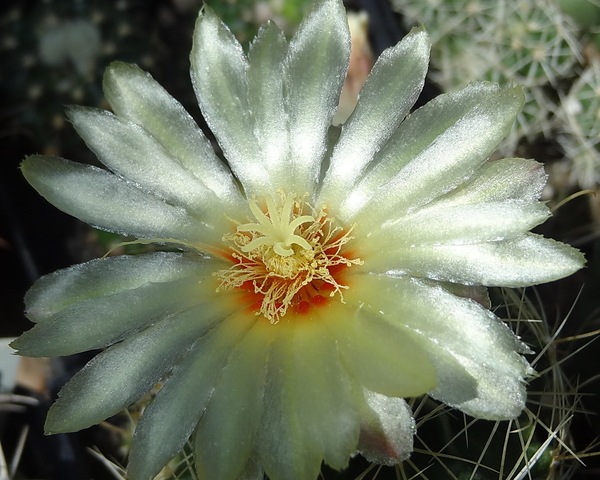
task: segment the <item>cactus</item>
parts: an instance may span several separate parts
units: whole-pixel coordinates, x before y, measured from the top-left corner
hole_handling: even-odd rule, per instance
[[[584,188],[593,188],[600,179],[600,60],[595,59],[582,73],[579,79],[574,83],[566,96],[561,99],[561,107],[560,112],[563,129],[558,139],[566,154],[573,162],[571,177],[578,182]]]

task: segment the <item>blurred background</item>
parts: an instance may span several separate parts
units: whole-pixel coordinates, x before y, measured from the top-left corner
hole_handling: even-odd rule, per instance
[[[550,176],[544,198],[556,212],[538,232],[581,248],[589,261],[586,269],[563,281],[521,291],[492,291],[498,315],[507,320],[539,354],[533,360],[540,377],[531,384],[529,410],[515,422],[475,422],[426,398],[412,400],[418,425],[415,455],[401,467],[382,469],[356,457],[347,471],[339,473],[323,468],[323,478],[350,479],[434,479],[600,478],[599,445],[600,346],[595,342],[600,326],[600,197],[596,195],[600,179],[600,2],[596,0],[347,0],[353,42],[351,66],[335,123],[341,125],[354,108],[357,94],[378,54],[401,39],[413,25],[425,24],[433,40],[431,68],[419,106],[440,93],[458,89],[473,81],[488,80],[505,85],[523,85],[527,97],[524,111],[496,155],[534,158],[543,163]],[[98,162],[64,117],[65,105],[74,104],[107,108],[101,86],[104,69],[114,59],[134,63],[151,73],[196,119],[210,137],[197,106],[189,78],[189,54],[194,23],[202,2],[197,0],[0,0],[0,339],[0,479],[76,480],[122,478],[128,443],[142,404],[108,422],[76,434],[43,437],[42,427],[46,411],[57,391],[94,353],[59,359],[18,359],[6,344],[31,326],[23,313],[23,296],[37,277],[103,255],[123,239],[94,229],[58,211],[39,196],[22,178],[18,166],[26,155],[37,153],[59,156],[93,164]],[[308,0],[215,0],[208,2],[245,47],[265,20],[273,18],[290,37],[312,2]],[[183,454],[162,474],[164,478],[196,478]]]

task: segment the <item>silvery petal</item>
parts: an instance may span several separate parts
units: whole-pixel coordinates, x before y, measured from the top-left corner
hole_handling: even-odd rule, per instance
[[[372,166],[358,182],[340,208],[340,217],[346,220],[352,219],[363,225],[377,225],[388,219],[398,217],[422,206],[460,185],[477,171],[507,133],[523,103],[523,93],[519,88],[501,89],[494,85],[481,83],[470,85],[460,91],[441,95],[407,117],[373,161]]]
[[[458,283],[491,286],[519,287],[553,281],[571,274],[584,266],[584,256],[577,250],[565,244],[533,234],[523,234],[507,240],[474,244],[452,245],[430,245],[394,247],[381,250],[368,266],[374,272],[388,273],[394,275],[411,276]]]
[[[191,172],[182,166],[178,159],[171,156],[156,139],[138,125],[124,121],[109,112],[96,109],[80,107],[71,107],[67,112],[76,129],[87,145],[107,167],[130,181],[134,182],[142,189],[155,196],[163,199],[169,204],[186,210],[189,215],[206,223],[212,224],[221,231],[226,231],[230,223],[224,214],[214,215],[215,210],[227,213],[226,205]]]
[[[199,306],[167,318],[156,324],[111,347],[94,358],[63,387],[57,400],[49,411],[45,428],[48,433],[72,432],[94,425],[117,413],[138,399],[152,387],[184,357],[195,340],[203,335],[213,323],[222,319],[221,312],[215,313],[216,308],[211,304]]]
[[[206,267],[206,262],[196,255],[185,255],[178,253],[155,252],[150,254],[130,256],[126,255],[96,259],[48,274],[42,277],[30,288],[25,297],[26,312],[29,319],[34,322],[42,322],[69,306],[87,299],[93,299],[108,296],[135,289],[151,282],[164,283],[201,273]]]
[[[314,480],[318,475],[323,457],[323,452],[320,446],[308,438],[298,419],[295,402],[290,401],[296,394],[293,358],[293,328],[279,328],[277,337],[272,346],[265,388],[265,399],[261,424],[257,434],[257,450],[259,461],[266,474],[278,480]]]
[[[413,439],[416,429],[411,409],[402,398],[390,397],[366,390],[364,394],[366,404],[362,414],[361,432],[358,445],[358,452],[371,462],[391,466],[399,463],[409,457],[413,448]]]
[[[402,41],[382,53],[375,64],[360,93],[356,108],[348,120],[342,127],[341,136],[333,152],[329,169],[325,177],[323,189],[320,195],[320,200],[327,205],[339,203],[362,175],[375,155],[394,132],[416,101],[423,86],[428,65],[430,45],[427,33],[422,29],[414,29]]]
[[[207,242],[220,243],[223,234],[222,230],[215,231],[213,227],[203,223],[192,217],[183,209],[173,206],[125,181],[115,175],[92,166],[80,164],[56,157],[31,156],[24,161],[21,168],[24,176],[35,189],[51,203],[61,210],[99,228],[144,239],[183,242],[202,246]]]
[[[195,122],[182,105],[167,93],[165,89],[148,74],[135,65],[114,61],[107,69],[103,81],[104,93],[114,112],[121,118],[139,125],[161,145],[167,153],[189,171],[207,188],[213,191],[222,202],[230,204],[239,204],[241,198],[239,190],[233,181],[229,170],[215,154],[212,146]]]
[[[350,41],[349,30],[344,8],[341,0],[317,0],[301,24],[290,42],[287,56],[284,62],[284,86],[286,111],[289,117],[290,152],[287,189],[298,194],[314,194],[319,177],[322,159],[327,149],[327,133],[336,109],[348,66],[350,51]]]
[[[133,480],[146,480],[157,474],[164,465],[180,451],[194,430],[223,372],[227,358],[233,346],[241,339],[255,319],[246,315],[231,315],[232,306],[227,306],[227,302],[220,301],[207,308],[214,320],[222,321],[193,346],[182,363],[174,368],[172,373],[156,396],[154,400],[144,411],[133,438],[128,470],[129,477]]]
[[[526,204],[535,202],[540,199],[548,177],[544,171],[543,165],[533,160],[517,158],[505,158],[484,163],[472,178],[455,189],[433,201],[428,207],[472,204],[488,202],[502,202],[508,200],[515,200]]]
[[[358,275],[352,280],[361,295],[355,298],[348,293],[345,298],[350,305],[359,304],[364,311],[381,318],[401,331],[419,344],[427,353],[436,370],[437,385],[430,394],[448,404],[480,418],[498,419],[513,418],[524,408],[525,394],[524,378],[533,372],[526,361],[519,353],[528,353],[528,349],[497,317],[477,303],[469,299],[457,297],[435,283],[415,279],[368,275]]]
[[[260,150],[260,162],[268,172],[270,176],[244,177],[244,183],[248,190],[262,194],[266,191],[274,192],[279,188],[288,187],[289,177],[288,159],[289,154],[288,114],[285,109],[284,98],[283,73],[283,61],[287,53],[287,42],[283,33],[275,24],[270,22],[262,26],[250,47],[248,56],[249,60],[248,73],[248,101],[252,108],[254,131]],[[251,180],[252,186],[248,186]]]
[[[543,222],[550,216],[550,210],[542,203],[527,204],[517,201],[505,201],[462,205],[436,205],[422,209],[385,224],[379,229],[369,234],[368,242],[372,245],[389,245],[390,238],[394,238],[394,246],[416,247],[422,245],[461,245],[508,239],[520,235]]]
[[[208,478],[216,480],[237,479],[246,466],[254,447],[256,432],[262,417],[267,366],[272,341],[276,331],[270,323],[258,320],[237,344],[230,347],[231,351],[219,381],[214,387],[210,400],[201,418],[194,436],[194,446],[196,454],[196,468],[200,478]],[[233,320],[240,323],[238,318]],[[202,368],[206,368],[203,362]]]
[[[325,324],[327,319],[315,317],[301,322],[278,323],[277,336],[273,344],[268,369],[263,415],[258,433],[257,448],[261,464],[271,478],[295,480],[300,479],[312,480],[316,477],[323,460],[335,468],[341,468],[347,465],[348,458],[355,452],[359,431],[359,418],[353,384],[339,357],[335,341]]]
[[[63,356],[106,347],[134,334],[141,329],[158,321],[171,314],[177,313],[203,302],[202,296],[198,296],[199,282],[212,280],[211,274],[203,279],[195,276],[163,283],[147,283],[134,289],[83,301],[73,304],[26,332],[11,344],[21,355],[33,357],[46,357]],[[209,292],[214,293],[214,288]]]
[[[248,62],[241,46],[230,31],[208,6],[205,4],[196,22],[191,58],[191,78],[201,111],[209,127],[216,137],[231,168],[249,194],[258,193],[251,190],[259,178],[268,179],[268,173],[264,167],[259,154],[260,150],[255,136],[250,106],[248,102]]]

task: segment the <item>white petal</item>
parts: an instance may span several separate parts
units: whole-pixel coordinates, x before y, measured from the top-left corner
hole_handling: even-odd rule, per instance
[[[237,479],[245,468],[255,443],[255,436],[263,410],[265,381],[270,349],[276,330],[269,322],[258,320],[230,354],[222,375],[200,420],[194,439],[196,457],[196,469],[200,478],[219,480]],[[201,368],[207,368],[204,363]]]
[[[327,148],[327,133],[336,109],[348,66],[350,51],[350,37],[345,11],[341,0],[317,0],[300,25],[289,45],[288,55],[284,63],[284,90],[286,94],[286,108],[289,116],[290,152],[288,176],[290,180],[287,186],[290,191],[299,194],[307,192],[312,194],[319,179],[322,158]]]
[[[466,284],[478,284],[488,286],[497,286],[518,287],[553,281],[571,274],[583,267],[584,263],[583,255],[577,250],[567,245],[532,234],[524,234],[508,240],[475,244],[455,245],[428,245],[396,248],[395,246],[384,247],[370,258],[368,268],[375,272],[388,272],[393,275],[405,275]]]
[[[211,274],[204,278],[190,277],[165,283],[148,283],[131,290],[87,300],[71,305],[25,333],[10,345],[21,355],[35,357],[45,357],[64,356],[108,346],[134,334],[141,329],[162,319],[170,314],[179,313],[206,300],[199,292],[207,290],[209,294],[215,295]],[[210,283],[210,287],[200,286],[202,281]]]
[[[515,200],[501,202],[446,206],[438,205],[427,207],[390,222],[372,233],[368,240],[370,244],[378,243],[384,248],[389,246],[390,239],[393,238],[395,246],[444,245],[458,245],[500,240],[514,237],[527,231],[546,220],[550,215],[550,211],[543,203],[527,204]]]
[[[325,326],[327,319],[317,315],[289,322],[283,318],[276,326],[278,336],[274,344],[268,370],[264,412],[258,439],[258,450],[261,464],[271,478],[312,480],[317,476],[320,465],[323,460],[335,468],[343,468],[356,449],[359,431],[359,420],[355,387],[341,364],[334,339]]]
[[[151,404],[144,412],[134,435],[128,468],[129,478],[133,480],[146,480],[157,474],[164,465],[180,451],[194,430],[201,415],[222,375],[226,359],[232,348],[241,338],[255,319],[251,316],[234,314],[230,315],[233,309],[226,301],[220,301],[208,306],[207,310],[213,320],[221,321],[224,317],[228,317],[195,344],[187,354],[184,362],[177,366]],[[191,344],[198,336],[197,335],[189,340]],[[199,324],[203,320],[198,318]]]
[[[264,193],[268,189],[264,186],[270,182],[270,190],[275,193],[276,189],[286,187],[289,180],[288,159],[289,155],[288,118],[284,103],[283,76],[283,61],[287,52],[287,42],[283,33],[275,24],[270,22],[262,26],[257,36],[251,44],[249,52],[248,83],[248,97],[254,120],[254,133],[257,139],[260,150],[260,162],[269,173],[268,177],[251,178],[257,184],[249,187],[249,177],[244,177],[244,184],[250,192]]]
[[[341,363],[337,347],[337,342],[329,333],[325,325],[328,319],[324,310],[321,318],[317,321],[309,321],[296,327],[293,341],[294,369],[296,394],[299,398],[297,405],[298,419],[307,436],[322,448],[324,461],[333,468],[340,469],[346,466],[351,455],[355,452],[359,431],[359,418],[351,382]]]
[[[294,385],[295,375],[293,359],[293,328],[280,322],[277,326],[278,335],[272,346],[265,389],[265,401],[262,419],[257,438],[257,447],[260,463],[269,477],[279,480],[313,480],[317,477],[323,457],[321,446],[309,439],[298,417],[295,398],[298,393]]]
[[[533,203],[539,200],[546,183],[548,177],[544,172],[543,165],[535,161],[517,158],[505,158],[484,163],[472,178],[447,194],[437,199],[427,206],[442,205],[461,205],[488,202],[501,202],[507,200],[516,200],[526,203]]]
[[[221,266],[196,255],[183,255],[175,253],[156,253],[146,255],[113,257],[96,260],[53,273],[39,280],[26,295],[26,302],[29,318],[39,323],[11,344],[22,356],[62,356],[108,346],[165,317],[204,302],[215,295],[216,286],[212,273]]]
[[[107,99],[115,113],[121,118],[140,125],[144,130],[160,143],[167,153],[178,161],[184,168],[188,170],[207,188],[211,190],[225,203],[239,203],[241,199],[239,190],[235,184],[228,168],[217,158],[211,145],[195,122],[179,102],[172,97],[148,74],[135,65],[114,61],[107,69],[103,81],[103,88]]]
[[[209,303],[169,317],[158,323],[112,347],[95,357],[63,387],[56,402],[49,411],[45,428],[48,433],[55,433],[77,431],[98,423],[128,406],[140,397],[159,381],[186,353],[195,340],[204,334],[213,323],[221,319],[215,312],[213,304]]]
[[[375,64],[360,93],[356,108],[342,129],[341,136],[333,152],[330,167],[325,177],[323,189],[319,201],[328,205],[337,203],[364,173],[365,169],[374,156],[393,133],[416,101],[423,86],[428,65],[430,44],[427,33],[423,30],[415,29],[394,47],[389,48],[382,53]]]
[[[484,162],[507,133],[523,103],[522,90],[515,88],[502,90],[491,84],[473,84],[460,91],[439,96],[407,117],[377,156],[372,166],[352,191],[340,209],[341,218],[347,219],[362,211],[355,219],[359,224],[375,225],[383,220],[400,216],[425,204],[465,182]]]
[[[54,272],[39,279],[26,294],[25,299],[27,317],[34,322],[43,322],[56,313],[73,304],[88,299],[103,297],[134,289],[151,282],[162,283],[172,281],[202,272],[206,267],[206,263],[199,256],[174,253],[157,252],[151,254],[130,256],[126,255],[97,259]]]
[[[435,387],[435,371],[424,350],[410,338],[373,315],[366,315],[356,303],[350,306],[340,305],[338,312],[332,311],[333,306],[328,307],[330,316],[325,324],[332,330],[332,336],[336,338],[341,357],[346,368],[359,384],[370,390],[389,396],[404,397],[421,395]],[[361,295],[360,287],[351,284],[351,292]]]
[[[348,304],[360,304],[362,309],[376,315],[405,332],[412,340],[417,341],[428,354],[435,367],[438,385],[431,395],[474,416],[493,419],[512,418],[518,415],[524,406],[525,390],[523,378],[533,372],[519,352],[529,351],[502,322],[490,312],[472,300],[458,297],[434,284],[415,279],[368,275],[352,277],[353,289],[344,296]]]
[[[259,156],[260,151],[254,132],[250,106],[248,102],[248,79],[247,75],[248,63],[241,46],[230,31],[208,6],[204,5],[196,23],[191,59],[191,78],[202,113],[208,125],[218,141],[232,169],[245,188],[250,190],[247,195],[258,193],[251,190],[258,183],[260,178],[270,179]]]
[[[169,204],[183,208],[191,216],[207,223],[214,223],[216,228],[225,232],[231,222],[223,215],[210,214],[217,210],[231,214],[231,207],[223,202],[192,173],[183,167],[179,161],[173,157],[148,133],[142,127],[130,122],[125,122],[109,112],[96,109],[80,107],[70,107],[67,113],[79,134],[104,165],[129,180],[139,185],[141,189],[163,199]]]
[[[369,461],[374,463],[392,466],[408,458],[412,452],[413,446],[413,437],[416,431],[416,427],[411,410],[404,400],[400,398],[390,397],[366,390],[364,392],[366,403],[365,407],[361,414],[362,418],[361,433],[357,450]]]
[[[30,184],[51,203],[61,210],[99,228],[122,234],[135,236],[139,238],[178,241],[199,245],[210,242],[220,244],[224,232],[202,223],[190,216],[185,210],[171,205],[104,170],[55,157],[31,156],[24,161],[21,168],[24,175]]]

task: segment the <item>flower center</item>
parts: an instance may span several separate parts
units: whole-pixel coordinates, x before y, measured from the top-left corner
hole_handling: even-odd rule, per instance
[[[279,191],[276,198],[269,197],[265,199],[266,208],[262,210],[255,200],[249,200],[249,206],[257,222],[237,224],[236,232],[223,237],[224,242],[228,244],[234,264],[231,268],[219,271],[215,274],[221,281],[218,290],[229,290],[237,288],[251,292],[254,296],[252,302],[257,314],[263,314],[272,324],[277,322],[292,308],[295,313],[306,313],[311,307],[326,303],[327,298],[338,294],[343,302],[341,290],[349,287],[339,282],[339,274],[343,268],[362,263],[361,259],[351,258],[343,252],[345,245],[353,238],[351,234],[353,227],[347,230],[335,225],[334,219],[328,216],[323,206],[318,213],[300,197]]]

